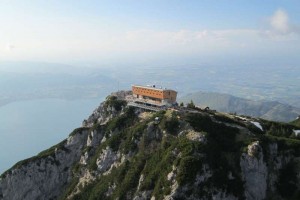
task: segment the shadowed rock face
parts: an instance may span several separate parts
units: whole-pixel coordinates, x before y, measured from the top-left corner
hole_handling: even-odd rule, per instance
[[[270,198],[287,199],[294,197],[299,194],[299,170],[300,142],[293,134],[293,126],[247,117],[218,113],[207,112],[196,109],[190,112],[179,112],[172,110],[154,113],[144,113],[140,110],[127,107],[122,93],[119,98],[109,98],[98,107],[88,119],[84,121],[83,127],[74,130],[66,140],[34,157],[20,162],[3,174],[0,180],[0,200],[63,199],[158,199],[223,199],[230,200],[241,199],[254,200]],[[279,185],[283,188],[293,188],[287,193],[278,190]],[[254,126],[253,122],[259,123],[263,129]],[[276,131],[276,137],[270,130]],[[159,122],[154,120],[159,117]],[[287,182],[286,176],[290,177]]]

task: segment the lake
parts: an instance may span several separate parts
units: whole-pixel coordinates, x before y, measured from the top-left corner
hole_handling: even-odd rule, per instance
[[[11,167],[12,165],[21,160],[31,157],[44,150],[58,143],[69,136],[73,129],[81,126],[82,121],[89,116],[96,107],[101,103],[104,98],[100,99],[89,99],[68,101],[59,99],[48,99],[14,102],[1,107],[0,108],[0,174]]]

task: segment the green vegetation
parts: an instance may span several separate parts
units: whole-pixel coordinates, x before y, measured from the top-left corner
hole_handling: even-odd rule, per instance
[[[188,104],[187,102],[187,108],[189,108],[194,109],[195,107],[195,105],[192,99]]]
[[[237,142],[235,138],[239,131],[237,128],[230,127],[223,124],[214,122],[208,115],[198,114],[188,114],[186,120],[193,126],[195,130],[199,131],[203,131],[207,132],[207,143],[204,150],[207,154],[205,161],[209,164],[210,167],[214,172],[211,178],[210,177],[206,184],[228,191],[237,196],[241,199],[243,198],[243,183],[241,179],[240,172],[239,159],[241,155],[242,150],[245,145],[243,142]],[[228,175],[230,171],[236,179],[229,180]]]
[[[139,178],[140,173],[144,166],[145,162],[144,156],[140,154],[136,156],[130,161],[125,161],[122,165],[117,168],[112,169],[111,173],[105,176],[103,176],[98,180],[90,184],[86,187],[82,189],[81,193],[75,196],[73,199],[83,199],[81,200],[92,199],[94,200],[99,199],[125,199],[126,195],[134,192],[138,184]],[[112,186],[117,188],[110,193],[112,193],[110,197],[108,197],[105,195]]]
[[[296,156],[300,156],[300,140],[288,138],[281,137],[269,135],[264,135],[260,137],[259,138],[260,142],[263,148],[264,154],[266,156],[270,155],[269,154],[268,149],[269,151],[269,145],[272,144],[276,143],[278,146],[278,151],[281,152],[289,151],[290,154]]]
[[[77,134],[81,134],[85,131],[89,130],[89,128],[87,127],[81,127],[74,129],[69,135],[69,136],[73,136]]]
[[[167,180],[168,173],[172,172],[172,166],[174,166],[178,169],[173,173],[177,173],[176,179],[179,184],[184,184],[194,180],[197,172],[201,170],[201,166],[200,157],[196,156],[190,156],[195,153],[200,151],[202,143],[198,142],[194,142],[189,140],[184,137],[176,138],[170,135],[171,136],[164,137],[162,141],[160,146],[153,152],[148,154],[148,158],[144,169],[142,172],[145,178],[141,185],[141,190],[153,190],[152,194],[158,199],[162,199],[164,195],[168,195],[170,192],[171,181]],[[179,152],[182,154],[179,158],[177,155]]]
[[[184,138],[182,138],[179,144],[178,143],[180,151],[181,149],[182,154],[182,158],[179,160],[175,160],[175,162],[178,162],[178,171],[177,180],[179,184],[187,184],[193,182],[194,182],[197,173],[201,173],[202,168],[203,158],[198,155],[199,153],[203,152],[204,147],[203,146],[200,142],[193,142]]]
[[[270,121],[262,120],[263,122],[263,127],[267,134],[270,135],[279,137],[290,138],[294,138],[294,134],[293,130],[295,130],[299,129],[299,128],[292,124],[282,123],[278,122],[274,122]]]
[[[96,170],[97,168],[96,161],[99,156],[106,147],[110,147],[113,151],[118,151],[119,147],[121,144],[126,146],[123,150],[127,152],[136,148],[136,145],[132,143],[134,141],[129,141],[136,133],[134,130],[131,130],[131,126],[134,126],[134,124],[137,120],[137,116],[135,115],[135,111],[133,107],[128,107],[124,110],[124,114],[118,116],[112,119],[106,124],[101,126],[96,124],[93,128],[94,129],[100,130],[104,133],[107,140],[101,145],[96,149],[94,154],[88,163],[88,168],[91,170]],[[124,143],[124,141],[127,141],[126,145]],[[136,129],[137,132],[141,129]],[[127,138],[130,137],[130,139]]]
[[[109,187],[113,187],[113,183],[119,184],[115,186],[118,186],[123,182],[121,181],[125,179],[126,173],[129,169],[130,165],[129,166],[129,162],[126,162],[121,165],[118,169],[114,168],[109,175],[101,177],[101,179],[97,180],[83,188],[80,193],[74,196],[73,199],[76,200],[80,200],[80,199],[84,200],[91,199],[89,200],[114,199],[106,197],[105,193],[108,191]]]
[[[300,127],[300,118],[296,119],[295,121],[291,122],[291,124],[298,127],[299,129]]]
[[[115,198],[125,199],[125,198],[128,194],[131,196],[135,190],[138,185],[140,174],[144,166],[146,160],[144,155],[143,154],[139,154],[133,158],[130,163],[129,169],[128,169],[124,178],[121,182],[120,187],[119,186],[115,193],[115,195],[114,193]]]
[[[100,181],[96,181],[83,189],[82,193],[78,194],[75,199],[107,199],[105,193],[112,187],[112,183],[116,183],[115,190],[112,192],[111,199],[119,198],[124,200],[127,195],[132,196],[138,184],[139,178],[143,173],[145,178],[140,187],[143,190],[153,190],[153,195],[160,199],[170,193],[171,182],[167,180],[167,175],[172,169],[172,164],[177,167],[178,175],[176,179],[180,184],[184,184],[195,179],[196,174],[201,170],[202,161],[200,157],[195,155],[203,150],[203,145],[199,142],[194,142],[189,140],[183,136],[179,138],[169,135],[163,137],[162,141],[151,141],[147,140],[148,136],[146,131],[148,122],[152,122],[154,118],[159,116],[162,120],[160,125],[152,127],[158,130],[161,125],[169,132],[174,134],[174,126],[177,127],[179,123],[178,118],[172,113],[168,113],[171,115],[167,117],[165,112],[157,112],[150,119],[139,123],[133,123],[137,120],[133,118],[124,124],[123,119],[113,119],[101,129],[105,132],[119,130],[110,136],[105,143],[98,147],[97,151],[91,159],[89,164],[92,170],[96,170],[96,160],[104,147],[109,146],[114,150],[119,150],[124,153],[126,153],[138,150],[138,153],[124,163],[119,167],[113,169],[109,175],[102,176]],[[139,139],[141,142],[139,147],[134,141]],[[125,111],[126,120],[130,119]],[[176,156],[180,151],[181,157]],[[78,171],[76,165],[73,170]],[[149,141],[143,143],[143,139]],[[121,122],[116,124],[116,120]]]
[[[147,125],[147,121],[145,122],[139,123],[135,125],[131,128],[125,133],[122,136],[122,140],[125,141],[121,144],[120,148],[121,148],[123,153],[127,154],[127,153],[136,151],[138,147],[136,142],[139,138],[145,132]]]
[[[107,108],[108,106],[113,107],[115,107],[113,108],[117,111],[121,111],[122,109],[122,107],[126,106],[126,101],[122,100],[120,100],[115,96],[108,96],[106,99],[104,107]]]
[[[107,125],[105,127],[105,132],[108,133],[114,130],[119,129],[119,130],[125,128],[126,128],[133,124],[135,119],[136,119],[136,116],[134,112],[135,112],[133,107],[127,107],[125,110],[123,115],[120,115],[116,117],[109,121]]]
[[[174,115],[173,115],[169,118],[164,117],[161,122],[160,125],[162,129],[167,131],[170,134],[176,135],[177,131],[179,127],[179,122],[178,118]]]
[[[151,120],[154,120],[157,116],[160,120],[161,119],[165,116],[166,112],[167,111],[162,110],[164,111],[155,112],[152,116]]]
[[[264,160],[269,166],[274,161],[269,161],[270,155],[270,144],[277,143],[278,147],[278,153],[283,155],[288,152],[291,156],[300,157],[300,140],[292,138],[292,134],[295,125],[259,120],[264,128],[263,132],[253,125],[220,113],[209,113],[205,112],[191,113],[179,113],[171,110],[158,112],[151,114],[146,118],[139,119],[134,107],[125,107],[125,103],[111,95],[103,105],[114,107],[120,113],[103,125],[96,123],[93,127],[75,129],[69,136],[81,134],[85,131],[90,132],[96,129],[98,134],[103,134],[106,140],[97,147],[84,147],[80,150],[88,155],[87,165],[76,163],[70,168],[65,169],[71,171],[72,178],[60,199],[66,199],[74,190],[78,186],[79,178],[85,170],[89,170],[91,174],[95,174],[96,180],[83,187],[79,187],[81,192],[75,195],[72,199],[92,200],[97,199],[131,199],[136,195],[136,191],[149,191],[150,196],[161,199],[170,194],[172,185],[177,182],[180,187],[188,188],[184,192],[185,197],[205,198],[210,199],[214,191],[219,190],[233,195],[240,199],[245,199],[244,192],[244,183],[242,179],[240,164],[240,158],[247,150],[247,146],[254,141],[259,141],[263,149]],[[300,164],[293,160],[280,171],[277,185],[278,193],[285,199],[299,199],[298,181],[296,176]],[[126,155],[126,159],[121,161],[119,166],[111,168],[110,172],[102,174],[98,170],[96,161],[104,150],[109,147],[115,153]],[[63,142],[45,151],[30,159],[17,163],[16,168],[35,159],[48,157],[55,163],[55,148],[68,152],[64,145],[66,141]],[[205,142],[195,141],[186,137],[187,132],[192,133],[205,133]],[[196,108],[192,101],[188,108]],[[199,176],[205,177],[203,181],[197,180]],[[195,131],[190,132],[191,126]],[[235,127],[243,127],[241,129]]]
[[[77,177],[73,177],[69,184],[68,188],[67,188],[63,194],[59,199],[59,200],[63,200],[67,198],[73,191],[73,190],[77,184],[79,180],[79,178]]]
[[[144,179],[141,183],[140,188],[141,191],[152,191],[151,196],[161,199],[166,195],[170,194],[171,190],[172,180],[168,180],[168,174],[173,171],[174,177],[180,186],[188,184],[190,188],[185,195],[194,194],[198,194],[199,196],[212,195],[207,192],[207,188],[218,188],[234,195],[241,199],[245,198],[240,166],[239,164],[241,155],[250,143],[256,140],[262,141],[262,145],[266,145],[271,143],[276,140],[280,151],[291,148],[298,152],[298,140],[289,139],[270,135],[271,134],[264,135],[260,134],[255,137],[242,139],[239,129],[225,125],[220,122],[237,124],[247,128],[247,125],[239,121],[229,118],[224,115],[213,115],[217,122],[208,114],[203,113],[187,114],[178,118],[176,112],[159,112],[154,114],[147,120],[140,122],[139,123],[133,110],[125,110],[124,114],[117,117],[111,120],[105,125],[98,128],[106,134],[107,140],[100,146],[93,155],[88,164],[90,170],[97,170],[96,160],[103,149],[108,146],[114,151],[119,151],[125,154],[133,152],[133,157],[123,163],[120,167],[112,169],[111,173],[101,177],[101,181],[96,181],[84,188],[82,192],[74,199],[114,199],[118,197],[121,199],[132,198],[138,186],[139,178],[143,175]],[[182,119],[189,123],[197,132],[206,132],[207,143],[205,144],[187,139],[184,135],[177,136],[179,125]],[[204,173],[203,168],[203,164],[208,164],[210,169],[213,173],[207,180],[196,187],[192,185],[195,181],[196,176]],[[152,138],[147,131],[150,122],[154,122],[155,116],[160,118],[159,124],[154,124],[151,131],[166,130],[167,134],[160,139]],[[109,190],[111,194],[109,198],[105,195]],[[230,173],[234,178],[230,180],[229,175]]]

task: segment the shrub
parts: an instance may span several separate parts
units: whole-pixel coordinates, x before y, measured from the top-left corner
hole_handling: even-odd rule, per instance
[[[115,96],[108,96],[105,102],[105,107],[111,106],[109,107],[114,107],[116,111],[120,111],[122,110],[122,106],[123,108],[126,104],[126,101],[117,99],[117,97]]]
[[[80,134],[84,131],[86,131],[90,129],[87,127],[81,127],[74,129],[69,135],[69,136],[73,136],[77,134]]]
[[[145,163],[145,158],[143,154],[140,154],[133,158],[129,164],[129,166],[124,178],[120,184],[120,185],[114,195],[115,198],[122,199],[126,199],[126,195],[132,191],[134,191],[138,184],[139,179],[140,175],[141,172],[144,167]]]
[[[112,119],[107,123],[106,128],[106,133],[110,133],[108,132],[113,131],[116,129],[120,129],[128,127],[134,124],[134,123],[137,118],[134,112],[134,108],[130,107],[125,109],[125,113],[122,115],[116,117]]]
[[[168,118],[163,118],[163,119],[160,124],[161,124],[161,128],[166,130],[169,133],[174,135],[176,134],[179,127],[179,120],[175,117],[177,116],[172,116],[171,118],[167,119]]]
[[[122,140],[122,134],[120,133],[115,133],[117,134],[113,134],[107,141],[107,145],[114,151],[117,151],[119,148],[119,146]]]
[[[189,108],[194,109],[195,107],[195,105],[193,101],[191,99],[190,103],[187,103],[187,108]]]
[[[200,159],[195,157],[196,156],[186,156],[181,159],[178,167],[178,171],[177,180],[180,185],[187,183],[192,183],[196,176],[197,172],[201,169],[201,165],[202,163]]]

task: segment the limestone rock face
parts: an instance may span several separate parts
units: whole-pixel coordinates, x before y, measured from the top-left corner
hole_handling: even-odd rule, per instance
[[[266,164],[263,159],[263,155],[261,146],[260,146],[259,142],[256,141],[249,145],[248,146],[248,152],[243,154],[240,163],[243,178],[245,182],[245,196],[247,200],[265,199],[267,190],[267,182],[268,172]]]
[[[103,151],[101,155],[100,153],[100,155],[96,162],[97,166],[99,172],[102,173],[108,170],[112,165],[120,156],[117,155],[112,149],[108,148],[104,150]]]
[[[147,138],[151,140],[160,139],[162,136],[162,134],[159,129],[158,130],[154,123],[150,123],[148,124],[147,133]]]
[[[50,154],[40,158],[35,159],[33,158],[26,161],[18,167],[15,167],[4,176],[0,181],[0,200],[21,200],[44,199],[55,199],[59,197],[63,190],[62,190],[70,180],[71,166],[80,159],[81,150],[84,145],[83,141],[86,141],[87,135],[87,131],[81,131],[71,136],[61,144],[61,147],[58,147],[52,150]]]
[[[104,104],[106,103],[101,103],[98,108],[95,109],[91,115],[87,119],[83,121],[82,125],[86,127],[92,127],[95,123],[99,123],[103,124],[107,122],[108,120],[112,118],[114,113],[114,109],[111,107],[105,107]]]
[[[96,123],[104,124],[110,119],[114,117],[120,113],[120,111],[119,111],[112,105],[107,104],[107,101],[104,101],[99,105],[87,119],[82,122],[82,126],[87,127],[91,127]],[[108,97],[115,97],[120,100],[124,100],[126,97],[126,96],[131,94],[131,91],[121,91],[113,93]]]
[[[104,137],[103,133],[99,132],[96,131],[98,130],[93,130],[93,132],[92,130],[88,136],[87,143],[86,145],[89,147],[94,147],[98,145],[99,145],[99,143],[103,138]]]

